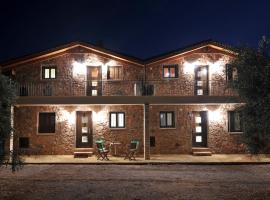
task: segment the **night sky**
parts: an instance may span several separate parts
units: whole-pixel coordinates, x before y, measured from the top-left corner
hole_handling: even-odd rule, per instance
[[[270,37],[270,1],[227,0],[221,1],[214,0],[210,1],[197,1],[193,0],[185,1],[167,1],[149,0],[135,1],[121,0],[95,1],[89,0],[41,1],[37,0],[33,1],[14,1],[10,0],[5,3],[1,0],[0,9],[0,36],[0,61],[22,56],[44,50],[73,41],[82,41],[92,43],[103,43],[104,47],[119,52],[141,58],[145,58],[149,57],[189,45],[207,39],[213,39],[228,44],[236,46],[246,44],[256,47],[259,39],[263,35]]]

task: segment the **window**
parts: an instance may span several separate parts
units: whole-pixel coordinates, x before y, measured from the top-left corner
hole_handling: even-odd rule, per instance
[[[229,111],[228,114],[228,125],[229,125],[228,129],[230,129],[227,131],[232,132],[242,132],[242,119],[241,112],[237,111]]]
[[[163,111],[161,112],[160,113],[160,128],[173,128],[175,127],[174,112],[172,111]]]
[[[39,113],[38,131],[40,133],[55,133],[55,113]]]
[[[122,78],[122,66],[108,66],[107,75],[107,79],[117,80],[121,80]]]
[[[20,137],[19,140],[19,148],[29,148],[29,138],[27,137]]]
[[[166,78],[177,78],[178,76],[178,65],[166,65],[168,66],[163,66],[163,77]]]
[[[123,112],[110,112],[110,128],[124,128],[125,126],[125,113]]]
[[[150,136],[150,147],[155,147],[155,136]]]
[[[232,81],[237,80],[237,68],[232,66],[233,65],[227,64],[226,65],[226,80],[228,81]]]
[[[43,66],[42,69],[42,79],[55,79],[56,77],[56,66]]]

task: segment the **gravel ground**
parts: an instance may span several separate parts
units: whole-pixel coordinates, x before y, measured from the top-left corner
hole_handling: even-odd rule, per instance
[[[69,200],[74,199],[78,200],[87,199],[115,199],[119,200],[160,199],[191,199],[210,200],[215,199],[219,200],[224,199],[242,199],[247,200],[270,199],[270,165],[224,165],[226,166],[218,165],[27,165],[20,171],[13,174],[7,169],[3,168],[0,169],[0,199],[24,200],[25,199],[44,199],[48,200],[55,199],[60,199]]]

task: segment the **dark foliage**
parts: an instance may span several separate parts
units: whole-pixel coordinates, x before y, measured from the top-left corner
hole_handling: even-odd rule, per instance
[[[247,47],[240,48],[238,58],[233,62],[231,66],[236,68],[238,73],[237,79],[232,84],[234,88],[238,90],[240,97],[246,102],[245,106],[241,108],[243,115],[244,134],[244,138],[249,149],[251,153],[265,153],[270,151],[270,59],[268,55],[268,48],[269,40],[264,36],[259,43],[259,49],[257,50]]]

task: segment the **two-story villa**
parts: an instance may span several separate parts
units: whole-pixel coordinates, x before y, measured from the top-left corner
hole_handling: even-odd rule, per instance
[[[138,139],[142,142],[140,152],[144,153],[145,159],[149,159],[151,154],[189,154],[199,150],[195,147],[200,147],[202,151],[210,151],[214,153],[242,153],[246,151],[241,138],[242,128],[240,114],[234,110],[243,104],[236,93],[229,86],[230,81],[237,77],[237,71],[227,70],[228,64],[238,55],[233,49],[217,42],[211,41],[206,41],[152,58],[143,60],[113,52],[96,46],[80,42],[72,43],[42,52],[6,62],[1,64],[3,74],[10,75],[17,83],[17,101],[14,107],[14,119],[15,137],[11,141],[15,149],[39,149],[39,153],[53,155],[72,154],[80,149],[88,149],[93,152],[95,140],[101,138],[110,141],[117,141],[123,144],[118,146],[119,152],[123,152],[126,145],[133,139]]]

